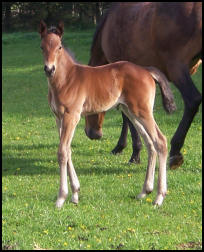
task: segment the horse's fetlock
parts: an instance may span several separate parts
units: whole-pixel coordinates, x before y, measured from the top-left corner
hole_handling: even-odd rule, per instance
[[[197,96],[194,100],[194,101],[191,102],[189,110],[193,112],[197,112],[199,108],[200,103],[201,105],[202,100],[202,96],[201,95]]]

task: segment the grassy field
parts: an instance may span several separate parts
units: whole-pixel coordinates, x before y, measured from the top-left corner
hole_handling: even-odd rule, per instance
[[[3,166],[2,191],[2,249],[26,250],[53,249],[57,250],[80,249],[138,250],[181,249],[202,249],[202,243],[201,158],[202,125],[201,121],[202,109],[197,114],[188,134],[182,151],[184,155],[185,161],[181,168],[172,171],[167,169],[168,194],[161,208],[154,208],[152,202],[156,197],[157,168],[155,178],[155,191],[143,200],[136,200],[135,196],[141,191],[145,176],[147,161],[147,153],[144,147],[141,153],[141,165],[129,165],[128,161],[132,152],[130,134],[128,138],[128,146],[121,155],[114,156],[109,153],[115,146],[119,137],[122,123],[120,112],[113,110],[106,114],[103,131],[104,135],[100,141],[91,141],[84,135],[84,117],[78,124],[72,144],[72,157],[81,185],[80,200],[77,206],[70,203],[71,192],[61,211],[54,208],[59,186],[59,170],[56,156],[59,141],[54,118],[49,108],[47,100],[47,81],[43,71],[42,57],[40,47],[40,39],[37,33],[14,33],[12,34],[3,34],[3,89],[2,134],[3,138],[2,149]],[[183,103],[180,95],[172,84],[178,110],[172,115],[166,115],[162,107],[160,93],[158,89],[155,107],[155,118],[161,130],[168,137],[168,149],[170,140],[177,127],[183,113]],[[64,44],[74,52],[78,61],[87,64],[89,57],[89,50],[94,30],[78,32],[66,32],[64,38]],[[201,67],[193,79],[200,91],[202,84]]]

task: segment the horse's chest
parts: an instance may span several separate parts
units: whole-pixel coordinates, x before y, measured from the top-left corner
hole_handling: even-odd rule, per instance
[[[48,100],[50,107],[54,114],[55,113],[57,116],[58,112],[58,108],[55,96],[52,91],[53,90],[49,90],[48,93]]]

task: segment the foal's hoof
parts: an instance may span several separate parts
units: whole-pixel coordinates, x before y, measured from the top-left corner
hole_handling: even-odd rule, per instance
[[[115,155],[118,154],[122,153],[122,152],[125,147],[126,146],[118,145],[110,152]]]
[[[59,199],[57,199],[56,203],[56,207],[59,209],[62,207],[65,201],[65,199],[61,198]]]
[[[181,153],[178,154],[174,156],[170,157],[169,161],[170,169],[176,169],[182,165],[184,161],[183,157]]]
[[[164,198],[165,197],[161,194],[159,195],[158,195],[156,199],[153,203],[154,206],[161,206],[163,202]]]
[[[78,193],[74,193],[72,196],[71,202],[75,204],[78,204],[78,200],[79,202],[78,197]]]
[[[141,199],[145,198],[147,194],[145,192],[141,192],[141,193],[137,195],[136,199],[140,200]]]

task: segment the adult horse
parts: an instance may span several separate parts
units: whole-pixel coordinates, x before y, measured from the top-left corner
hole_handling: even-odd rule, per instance
[[[184,143],[185,138],[188,131],[201,102],[201,95],[195,86],[189,74],[195,73],[201,62],[202,44],[202,2],[171,2],[167,3],[151,2],[144,2],[142,3],[118,3],[113,5],[106,14],[96,30],[93,40],[89,65],[94,66],[101,65],[120,60],[127,60],[142,66],[153,66],[158,68],[167,76],[168,80],[173,82],[180,92],[184,102],[184,112],[183,117],[171,141],[170,160],[170,168],[175,169],[183,163],[183,157],[180,151]],[[130,162],[139,162],[139,155],[141,148],[141,142],[139,137],[132,124],[123,113],[123,125],[121,135],[117,145],[112,152],[115,153],[121,152],[126,145],[127,130],[129,124],[133,142],[133,153]],[[99,139],[102,135],[102,125],[105,113],[86,117],[86,126],[85,131],[88,137],[92,139]]]

